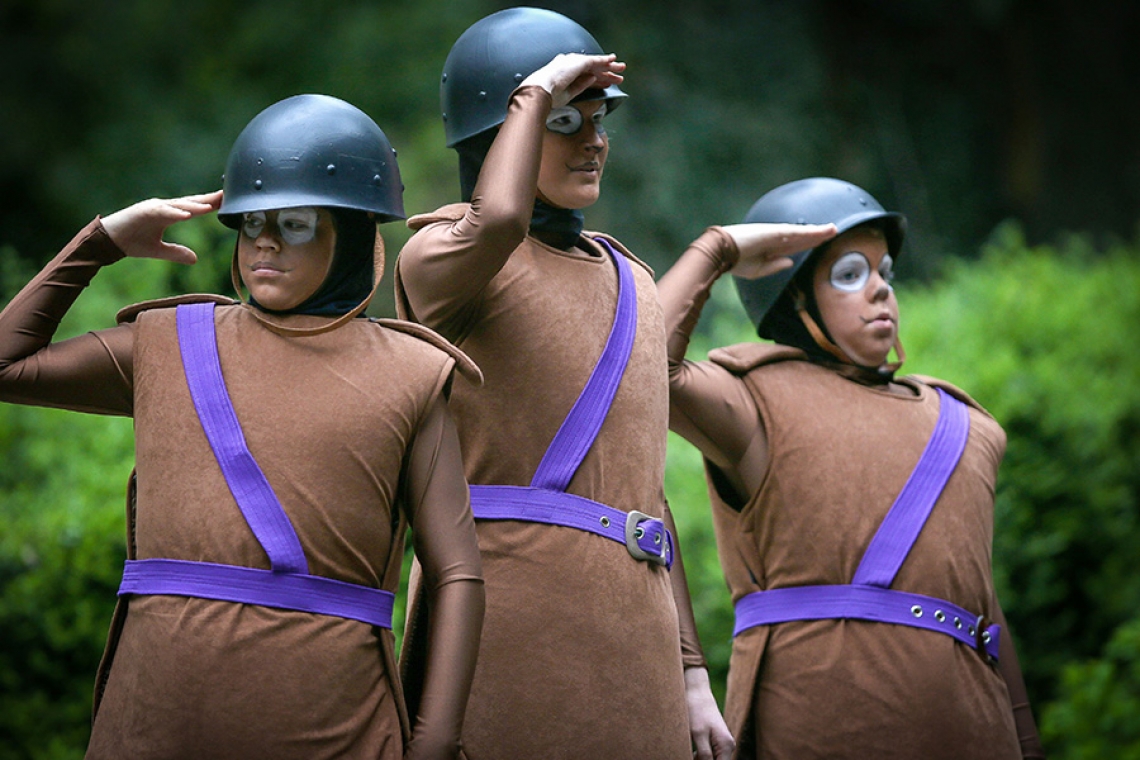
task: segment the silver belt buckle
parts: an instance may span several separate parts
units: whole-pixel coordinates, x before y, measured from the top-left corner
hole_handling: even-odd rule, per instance
[[[664,566],[668,564],[667,553],[668,549],[663,528],[660,539],[661,545],[661,551],[660,555],[650,553],[641,548],[637,542],[644,534],[644,530],[639,526],[643,522],[656,519],[644,513],[632,509],[627,515],[625,525],[625,544],[628,552],[635,559]]]

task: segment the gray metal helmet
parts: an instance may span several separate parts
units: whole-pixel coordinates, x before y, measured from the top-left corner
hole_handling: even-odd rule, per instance
[[[897,261],[906,231],[906,217],[899,213],[885,211],[875,198],[858,186],[835,178],[815,177],[795,181],[779,186],[760,197],[744,217],[744,223],[836,224],[839,235],[866,222],[876,222],[885,233],[890,254]],[[754,279],[734,277],[739,296],[750,319],[758,328],[793,278],[817,249],[809,249],[793,255],[793,266],[771,276]]]
[[[242,213],[308,206],[340,208],[371,212],[380,223],[405,218],[401,182],[396,155],[383,131],[365,112],[338,98],[313,93],[290,97],[269,106],[252,119],[240,133],[229,154],[223,180],[223,202],[217,216],[228,227],[239,228]]]
[[[451,147],[473,136],[499,125],[505,120],[510,93],[529,75],[562,53],[603,54],[603,50],[591,34],[576,22],[554,11],[527,7],[518,7],[500,11],[485,17],[468,28],[454,44],[445,62],[441,80],[441,108],[444,121],[447,147]],[[626,94],[615,85],[603,89],[588,90],[575,100],[608,100],[611,112]]]

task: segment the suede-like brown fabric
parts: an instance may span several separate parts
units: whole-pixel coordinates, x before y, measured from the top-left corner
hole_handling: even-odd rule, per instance
[[[453,689],[459,706],[446,726],[446,704],[438,707],[428,726],[451,750],[432,757],[454,757],[481,614],[480,564],[456,436],[443,396],[457,359],[442,344],[361,319],[319,336],[292,339],[266,329],[243,305],[225,305],[214,308],[220,359],[228,390],[251,452],[266,475],[305,549],[310,573],[396,592],[407,518],[424,537],[416,538],[432,595],[442,607],[462,611],[459,624],[444,610],[457,636],[427,691],[440,699]],[[392,632],[342,618],[172,595],[131,597],[110,638],[88,757],[235,758],[402,758],[409,731],[396,672]],[[0,399],[134,416],[137,468],[130,556],[180,559],[266,568],[270,565],[229,491],[192,406],[179,352],[173,308],[143,309],[131,323],[48,346],[55,324],[98,267],[118,258],[98,223],[81,233],[0,315]],[[320,324],[326,317],[284,317],[292,325]]]
[[[992,582],[993,489],[1005,446],[1005,432],[984,410],[958,389],[930,378],[902,378],[893,389],[866,387],[804,360],[800,350],[758,342],[714,350],[707,362],[684,361],[688,340],[713,282],[736,262],[736,251],[725,231],[712,227],[658,284],[669,333],[671,426],[700,449],[705,458],[712,512],[722,564],[734,601],[753,591],[804,585],[849,583],[867,546],[918,459],[934,427],[939,407],[935,384],[969,404],[971,428],[967,449],[892,587],[945,599],[1004,623]],[[1003,631],[1001,671],[951,638],[923,630],[859,621],[823,620],[751,628],[733,640],[725,717],[738,742],[739,758],[879,758],[1042,757],[1008,629]]]
[[[498,758],[691,758],[682,664],[704,664],[694,635],[687,639],[684,659],[670,573],[660,566],[634,561],[620,544],[575,529],[522,522],[486,520],[477,526],[487,588],[487,612],[477,670],[464,728],[464,749],[471,760]],[[409,221],[415,232],[397,262],[397,302],[400,315],[431,325],[469,354],[486,374],[482,390],[457,379],[451,397],[470,483],[526,485],[594,367],[611,328],[616,304],[617,272],[591,232],[573,250],[558,250],[526,235],[535,192],[539,150],[550,97],[539,88],[522,88],[512,97],[509,113],[486,161],[471,204],[457,204]],[[624,509],[664,517],[663,476],[666,443],[667,387],[663,325],[651,272],[607,237],[632,262],[638,302],[638,325],[632,356],[602,431],[568,488],[569,492]]]

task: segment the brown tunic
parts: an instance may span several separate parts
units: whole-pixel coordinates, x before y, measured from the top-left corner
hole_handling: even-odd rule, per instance
[[[620,544],[571,528],[510,521],[486,521],[477,526],[487,588],[487,612],[476,675],[464,727],[464,748],[471,760],[498,758],[691,758],[684,693],[682,649],[670,573],[660,566],[633,560]],[[617,273],[610,257],[587,235],[584,249],[558,250],[525,235],[534,194],[538,149],[550,97],[539,88],[522,88],[513,96],[510,113],[483,168],[472,204],[457,204],[408,222],[418,231],[404,247],[397,265],[397,302],[402,316],[423,321],[454,341],[480,365],[487,381],[481,390],[458,379],[451,400],[461,438],[468,480],[474,484],[527,485],[552,438],[581,391],[605,344],[616,306]],[[667,415],[667,385],[663,326],[651,272],[609,238],[632,261],[638,301],[638,324],[631,359],[601,433],[567,490],[623,510],[665,516],[663,489]],[[694,636],[686,637],[686,664],[703,664]]]
[[[849,583],[867,546],[918,459],[934,427],[940,405],[931,384],[942,386],[969,405],[971,428],[967,449],[892,587],[944,599],[1004,623],[993,587],[991,564],[994,486],[1006,439],[999,425],[963,392],[933,379],[902,378],[903,394],[864,386],[805,360],[795,348],[747,343],[711,352],[709,362],[683,362],[685,346],[712,282],[736,260],[731,240],[715,227],[699,240],[661,283],[662,301],[670,327],[671,425],[704,453],[718,549],[734,602],[753,591],[794,586]],[[1008,631],[1003,633],[1002,672],[950,637],[919,629],[860,621],[822,620],[751,628],[734,639],[725,714],[742,756],[770,758],[840,757],[861,758],[1021,758],[1007,679],[1021,696],[1023,687]],[[1030,719],[1027,749],[1037,745]]]
[[[318,336],[291,339],[266,329],[244,305],[222,305],[214,309],[220,357],[229,393],[249,446],[298,534],[312,573],[394,592],[398,588],[406,514],[419,530],[438,525],[469,539],[426,552],[424,564],[433,589],[459,581],[479,582],[479,561],[457,455],[447,455],[441,421],[441,396],[457,358],[425,340],[360,319]],[[408,731],[395,669],[392,632],[342,618],[195,598],[132,596],[113,634],[100,683],[101,698],[88,751],[88,757],[231,757],[236,758],[403,757]],[[169,558],[268,568],[269,564],[226,485],[193,408],[182,369],[172,308],[145,310],[132,323],[29,351],[20,331],[45,344],[70,301],[50,294],[63,286],[77,293],[100,266],[121,256],[95,222],[0,314],[0,399],[134,416],[138,475],[130,556]],[[432,461],[417,477],[427,486],[411,491],[401,475]],[[319,324],[324,318],[292,317],[290,324]]]

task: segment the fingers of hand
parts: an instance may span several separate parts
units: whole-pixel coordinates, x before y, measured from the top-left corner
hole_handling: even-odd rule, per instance
[[[196,263],[197,257],[193,250],[183,245],[163,242],[156,257],[177,263],[190,265]]]

